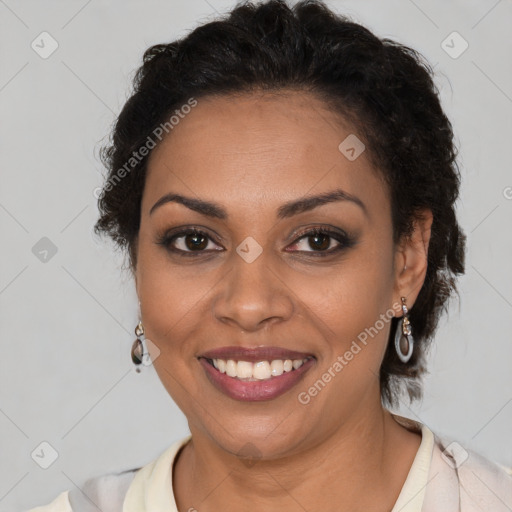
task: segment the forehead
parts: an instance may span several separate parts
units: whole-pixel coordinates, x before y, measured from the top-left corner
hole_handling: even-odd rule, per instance
[[[169,191],[191,195],[224,203],[238,209],[243,207],[274,208],[284,201],[341,188],[379,209],[385,208],[388,198],[381,176],[372,166],[364,151],[355,159],[349,159],[343,152],[343,141],[358,135],[355,129],[317,97],[304,92],[289,91],[276,93],[254,93],[242,95],[199,98],[196,105],[188,114],[184,115],[152,153],[148,163],[142,211],[147,211],[159,197]]]

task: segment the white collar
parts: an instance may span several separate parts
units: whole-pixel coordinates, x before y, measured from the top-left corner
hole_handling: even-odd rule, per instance
[[[410,430],[421,432],[422,437],[421,442],[408,474],[397,500],[391,512],[421,512],[424,502],[429,476],[435,440],[433,432],[425,425],[410,419],[393,414],[396,421]]]
[[[123,512],[178,512],[172,487],[172,477],[173,463],[178,451],[191,439],[190,435],[170,445],[157,459],[138,470],[126,494],[123,506]],[[422,438],[420,446],[392,512],[421,512],[422,506],[427,485],[434,444],[434,435],[427,426],[404,417],[393,415],[397,421],[407,428],[422,432]]]

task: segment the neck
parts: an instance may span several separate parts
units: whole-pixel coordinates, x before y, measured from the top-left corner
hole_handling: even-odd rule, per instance
[[[397,423],[380,404],[371,411],[352,415],[350,419],[316,444],[294,455],[278,459],[254,461],[254,464],[244,464],[236,457],[222,450],[201,432],[192,432],[192,441],[183,450],[175,465],[173,484],[176,500],[179,510],[195,509],[201,512],[220,510],[228,512],[248,509],[248,504],[255,510],[263,509],[269,512],[287,510],[321,510],[325,512],[344,510],[373,512],[391,510],[400,492],[420,443],[421,437],[408,431]]]

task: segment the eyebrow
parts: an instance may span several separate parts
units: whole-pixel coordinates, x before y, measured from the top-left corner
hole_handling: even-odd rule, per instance
[[[300,199],[287,202],[280,206],[277,211],[277,219],[283,219],[288,218],[300,213],[306,212],[323,205],[337,201],[346,201],[351,202],[357,205],[368,215],[367,209],[364,203],[357,197],[341,189],[335,189],[335,190],[314,196],[307,196]],[[151,208],[149,212],[150,215],[158,208],[167,203],[172,202],[181,204],[194,211],[206,216],[224,220],[228,219],[228,212],[220,205],[210,201],[188,197],[179,194],[169,193],[159,199]]]

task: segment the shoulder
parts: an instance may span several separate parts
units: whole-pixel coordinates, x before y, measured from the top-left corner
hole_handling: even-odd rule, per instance
[[[435,439],[428,484],[431,488],[427,494],[437,506],[444,505],[452,501],[460,503],[461,511],[466,512],[485,510],[493,510],[493,512],[509,512],[512,508],[512,469],[503,466],[470,449],[465,448],[459,442],[435,435]]]
[[[409,511],[438,512],[442,511],[479,512],[485,511],[500,512],[512,512],[512,469],[501,465],[464,446],[455,440],[431,431],[426,424],[393,414],[397,421],[410,430],[422,433],[422,441],[409,476],[411,485],[407,489],[405,505],[398,510]],[[421,496],[419,508],[413,504],[415,495]]]
[[[132,482],[136,472],[141,468],[137,468],[116,473],[110,473],[88,479],[81,488],[76,488],[62,492],[49,504],[30,509],[26,512],[97,512],[98,508],[104,512],[118,512],[122,509],[122,505],[128,488]]]
[[[81,486],[62,492],[49,504],[30,509],[25,512],[99,512],[119,512],[124,509],[125,500],[130,496],[129,502],[137,501],[140,497],[144,498],[147,482],[157,477],[164,471],[170,468],[179,449],[191,439],[190,435],[173,443],[156,458],[143,466],[119,472],[112,472],[90,478]]]
[[[29,510],[26,512],[73,512],[68,497],[69,491],[64,491],[57,496],[52,502],[46,505],[36,507]]]
[[[103,512],[116,512],[120,511],[127,491],[132,482],[135,475],[140,468],[133,469],[115,473],[110,473],[88,479],[82,488],[69,491],[69,500],[72,512],[97,512],[98,508]]]

